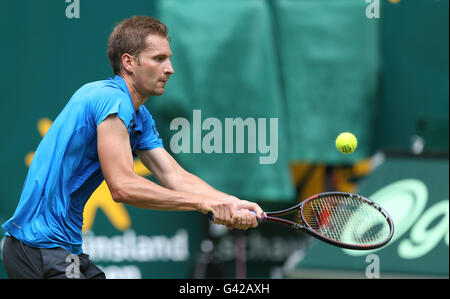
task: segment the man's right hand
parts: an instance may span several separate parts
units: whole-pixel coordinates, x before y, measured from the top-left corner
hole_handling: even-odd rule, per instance
[[[216,224],[226,225],[227,226],[232,225],[233,220],[237,212],[236,202],[234,200],[222,199],[220,200],[216,200],[210,203],[208,210],[208,212],[212,212],[214,216],[214,220],[213,223]]]
[[[231,197],[225,200],[218,200],[210,203],[209,211],[213,213],[214,217],[213,223],[227,226],[229,229],[234,228],[245,230],[251,227],[258,227],[257,217],[259,220],[262,216],[263,210],[255,203],[239,199],[235,197]]]

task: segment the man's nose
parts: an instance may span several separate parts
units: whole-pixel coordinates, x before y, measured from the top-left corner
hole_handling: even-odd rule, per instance
[[[165,74],[173,75],[174,73],[174,71],[171,61],[169,60],[164,70]]]

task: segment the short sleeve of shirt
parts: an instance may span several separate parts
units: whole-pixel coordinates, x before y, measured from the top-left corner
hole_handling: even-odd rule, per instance
[[[95,100],[92,106],[92,113],[95,120],[95,125],[97,126],[110,115],[117,115],[124,123],[127,128],[129,127],[130,123],[133,118],[133,108],[129,100],[126,95],[121,92],[113,90],[105,93],[104,95]]]
[[[138,141],[136,148],[138,150],[149,150],[161,147],[163,147],[163,142],[159,135],[155,122],[152,117],[148,110],[143,105],[140,110],[142,117],[142,133]]]

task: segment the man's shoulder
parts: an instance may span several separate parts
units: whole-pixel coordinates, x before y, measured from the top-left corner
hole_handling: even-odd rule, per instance
[[[79,105],[86,106],[91,108],[95,108],[101,107],[105,105],[114,105],[118,103],[124,103],[123,107],[124,106],[128,106],[130,101],[125,91],[124,91],[116,84],[111,80],[103,80],[99,81],[95,81],[87,83],[82,86],[77,90],[69,101],[69,105]]]
[[[90,94],[93,95],[97,94],[106,95],[126,95],[125,91],[122,90],[120,86],[116,84],[113,80],[107,79],[109,80],[102,80],[90,82],[83,85],[77,92],[82,93]]]

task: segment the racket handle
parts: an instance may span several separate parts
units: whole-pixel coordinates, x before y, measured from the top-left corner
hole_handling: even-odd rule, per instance
[[[252,211],[249,211],[253,213],[257,219],[258,224],[259,223],[262,223],[267,217],[266,213],[263,213],[261,220],[260,218],[259,220],[256,216],[257,215],[256,212]],[[214,221],[214,216],[213,212],[209,211],[207,215],[209,220],[212,222]]]

